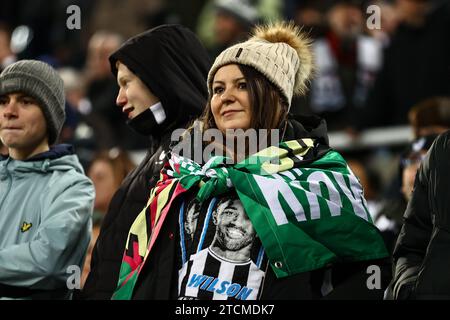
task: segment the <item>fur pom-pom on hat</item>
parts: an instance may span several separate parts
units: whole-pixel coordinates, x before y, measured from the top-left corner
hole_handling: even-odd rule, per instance
[[[251,38],[247,41],[235,45],[223,51],[216,59],[208,75],[208,87],[211,91],[211,85],[215,74],[220,67],[233,63],[251,66],[260,72],[279,89],[290,107],[293,95],[304,95],[307,90],[308,83],[312,75],[313,69],[313,60],[311,46],[311,41],[301,29],[292,22],[277,22],[266,25],[256,27]]]
[[[302,32],[300,27],[296,26],[293,22],[278,22],[280,23],[271,24],[264,26],[260,26],[256,28],[252,39],[263,39],[272,43],[277,43],[281,42],[287,44],[291,47],[296,50],[300,63],[298,70],[296,74],[296,79],[294,89],[294,95],[304,95],[307,90],[307,86],[313,71],[313,57],[311,47],[311,40]]]

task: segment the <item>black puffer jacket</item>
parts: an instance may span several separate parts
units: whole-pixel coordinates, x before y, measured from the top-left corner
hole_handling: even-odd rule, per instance
[[[77,298],[88,299],[109,299],[116,288],[123,251],[128,233],[131,225],[148,200],[150,190],[159,178],[159,172],[162,167],[163,152],[167,152],[171,137],[172,130],[185,127],[192,119],[198,117],[205,105],[207,96],[206,78],[210,65],[208,54],[197,38],[191,31],[184,27],[176,25],[164,25],[145,32],[125,42],[110,58],[113,73],[117,75],[116,60],[122,62],[146,84],[149,89],[160,99],[166,113],[167,118],[160,129],[151,136],[152,145],[143,161],[123,182],[121,186],[112,199],[99,236],[92,255],[91,270],[83,290]]]
[[[398,239],[394,253],[395,273],[394,279],[390,286],[389,298],[400,299],[450,299],[450,177],[450,130],[438,137],[429,151],[418,172],[416,178],[413,196],[407,207],[404,217],[404,223]]]
[[[388,259],[334,265],[333,268],[324,268],[284,278],[278,279],[271,268],[267,268],[260,298],[265,300],[272,299],[340,299],[382,299],[384,290],[390,278],[390,265]],[[155,299],[160,300],[177,299],[178,285],[177,253],[179,214],[168,214],[153,248],[151,255],[141,270],[133,292],[132,299]],[[308,137],[318,139],[322,145],[328,146],[328,140],[325,121],[315,116],[309,117],[297,117],[289,120],[286,132],[283,141]],[[371,265],[378,265],[381,270],[382,283],[380,289],[368,289],[367,284],[369,275],[366,268]],[[173,204],[175,209],[180,204]],[[328,284],[327,288],[323,287],[324,283]],[[330,294],[329,288],[333,288]]]

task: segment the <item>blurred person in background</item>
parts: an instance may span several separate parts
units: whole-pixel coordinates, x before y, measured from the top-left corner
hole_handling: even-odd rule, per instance
[[[374,217],[374,222],[380,230],[387,248],[392,255],[394,247],[401,228],[403,224],[403,215],[405,211],[412,194],[416,174],[423,158],[437,136],[436,134],[431,134],[416,139],[401,153],[398,165],[398,176],[395,177],[395,185],[398,189],[395,195],[384,199],[382,207]]]
[[[306,1],[288,0],[284,2],[284,17],[294,21],[296,25],[300,26],[305,33],[306,31],[313,41],[319,38],[323,38],[325,35],[328,29],[326,18],[326,13],[327,9],[330,5],[330,0],[314,0]],[[291,113],[297,115],[309,115],[314,114],[310,108],[308,95],[293,97],[291,105]]]
[[[450,96],[450,41],[450,5],[449,1],[413,0],[397,0],[395,4],[399,17],[399,24],[385,52],[382,67],[376,79],[374,86],[369,94],[366,106],[363,111],[357,124],[361,129],[373,126],[388,126],[406,124],[408,120],[408,112],[412,106],[428,98],[435,96]]]
[[[424,155],[428,150],[437,136],[442,133],[450,129],[450,99],[446,97],[434,97],[420,102],[412,107],[408,114],[409,121],[413,131],[414,141],[401,153],[398,168],[398,174],[391,181],[385,193],[384,205],[375,218],[375,223],[380,229],[385,240],[387,248],[392,252],[401,227],[403,224],[403,215],[406,209],[407,204],[411,197],[415,179],[415,176]]]
[[[216,46],[212,51],[211,55],[214,59],[221,51],[229,46],[241,41],[245,40],[248,36],[251,29],[258,19],[258,14],[257,10],[249,1],[227,0],[215,0],[214,3],[215,7],[214,32],[216,42]]]
[[[11,48],[11,31],[9,27],[4,23],[0,23],[0,72],[9,65],[17,61],[17,57],[13,52]]]
[[[347,162],[348,165],[358,179],[363,187],[365,199],[367,200],[367,208],[373,221],[380,209],[382,204],[381,196],[380,192],[381,186],[381,181],[379,176],[376,171],[368,166],[361,160],[355,157],[356,158],[350,158]]]
[[[317,39],[313,44],[315,60],[317,68],[315,76],[311,83],[311,90],[306,103],[311,111],[326,119],[329,131],[346,129],[354,125],[357,120],[357,113],[365,105],[368,93],[373,84],[382,62],[382,46],[380,42],[373,38],[364,35],[365,21],[360,2],[356,1],[341,0],[334,2],[327,13],[328,30],[323,37]]]
[[[206,103],[207,94],[206,79],[210,63],[209,55],[194,33],[185,27],[178,25],[164,25],[152,29],[129,39],[109,57],[112,74],[117,77],[119,88],[116,102],[118,107],[128,118],[127,124],[136,132],[151,139],[151,144],[143,161],[125,179],[113,197],[102,225],[101,231],[92,254],[91,270],[79,299],[110,299],[117,285],[123,250],[131,224],[147,202],[149,191],[158,181],[162,166],[170,145],[172,131],[178,128],[186,127],[192,120],[200,115]]]
[[[199,19],[199,34],[206,38],[210,37],[209,41],[205,41],[208,45],[211,58],[215,58],[221,51],[231,45],[244,40],[247,38],[252,27],[259,21],[260,17],[258,10],[251,0],[213,0],[205,6],[202,14]]]
[[[92,180],[96,192],[96,196],[94,204],[94,212],[93,217],[95,223],[96,218],[101,221],[106,214],[110,202],[114,194],[120,186],[125,178],[136,166],[130,158],[127,152],[114,147],[108,151],[102,151],[98,152],[91,163],[88,172],[88,177]]]
[[[321,38],[326,35],[327,28],[326,13],[327,9],[330,5],[331,1],[327,0],[308,0],[306,1],[291,1],[291,5],[286,3],[285,10],[294,11],[292,12],[285,12],[285,15],[289,17],[291,16],[297,25],[301,26],[305,32],[308,32],[309,36],[313,39]]]
[[[380,15],[379,16],[380,21],[379,28],[367,28],[367,33],[378,40],[382,43],[384,47],[388,46],[393,35],[394,34],[399,22],[399,13],[397,8],[392,1],[381,0],[370,2],[368,6],[373,5],[378,6]]]
[[[60,139],[64,143],[68,143],[73,144],[82,164],[86,170],[94,157],[97,151],[107,149],[117,144],[117,141],[111,133],[111,127],[99,113],[93,111],[92,104],[86,93],[86,83],[82,73],[70,67],[58,69],[59,73],[64,82],[64,86],[66,97],[66,108],[67,118],[62,130]]]
[[[126,151],[121,150],[116,147],[107,151],[103,151],[99,152],[95,155],[88,171],[88,176],[93,182],[96,195],[95,197],[93,217],[93,228],[82,275],[81,287],[83,287],[87,277],[90,271],[91,255],[99,234],[102,221],[107,212],[109,204],[114,194],[120,186],[125,178],[136,166],[131,160]]]
[[[416,174],[421,162],[437,136],[438,135],[433,134],[431,135],[424,136],[414,141],[409,147],[403,154],[401,158],[401,170],[402,175],[401,179],[402,184],[401,191],[405,200],[408,202],[411,200],[414,184]]]
[[[89,40],[87,56],[84,72],[85,79],[88,85],[97,81],[113,78],[110,73],[110,67],[108,58],[111,53],[118,49],[123,41],[122,35],[105,30],[101,30],[94,33]]]
[[[93,0],[92,10],[93,12],[89,21],[89,26],[90,30],[109,30],[114,33],[118,33],[127,38],[137,34],[161,24],[169,23],[172,18],[169,12],[170,6],[174,0],[169,1],[165,0],[130,0],[126,1],[114,0]]]
[[[386,299],[450,299],[450,280],[448,269],[450,262],[450,231],[450,181],[449,177],[450,149],[450,131],[446,131],[437,137],[421,164],[415,180],[413,193],[404,216],[404,223],[397,241],[394,252],[394,277],[385,295]]]
[[[92,109],[92,104],[85,94],[86,90],[85,81],[80,72],[73,68],[69,67],[59,68],[58,72],[64,82],[64,87],[66,99],[66,112],[68,115],[60,136],[61,141],[71,143],[75,141],[77,133],[76,131],[80,123],[82,115],[91,113]]]
[[[89,28],[87,23],[90,17],[92,4],[97,1],[85,0],[2,0],[0,6],[0,20],[8,24],[13,32],[16,31],[16,45],[20,43],[16,48],[16,53],[19,59],[36,59],[47,62],[56,67],[67,65],[77,67],[81,67],[84,56],[85,45],[84,41],[85,33]],[[72,5],[76,5],[80,9],[81,15],[79,16],[80,24],[80,29],[69,29],[67,26],[68,19],[71,15],[66,10]]]
[[[412,107],[408,114],[409,122],[413,129],[414,137],[417,138],[431,134],[440,134],[450,129],[450,97],[433,97],[423,101]]]

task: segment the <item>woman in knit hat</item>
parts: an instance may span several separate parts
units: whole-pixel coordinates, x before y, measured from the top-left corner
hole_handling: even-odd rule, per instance
[[[288,113],[293,94],[304,94],[313,68],[308,39],[293,24],[277,23],[256,29],[252,38],[224,50],[215,60],[208,77],[209,100],[203,116],[184,136],[182,149],[175,146],[161,173],[161,179],[151,191],[148,204],[134,222],[129,233],[114,299],[236,299],[240,300],[333,298],[382,298],[380,266],[387,253],[378,231],[371,222],[361,186],[340,155],[329,148],[325,122],[315,117],[292,118]],[[243,131],[250,134],[256,130],[266,130],[266,137],[278,134],[282,142],[270,140],[272,145],[249,152],[254,143],[246,142],[242,162],[235,148],[222,141],[237,141]],[[367,265],[377,265],[378,277],[368,286]],[[201,148],[204,159],[194,159],[189,152]],[[221,156],[220,144],[232,159]],[[187,220],[196,226],[186,231],[185,224]],[[190,212],[194,201],[198,203],[195,215]],[[201,142],[194,136],[199,130],[203,134]]]

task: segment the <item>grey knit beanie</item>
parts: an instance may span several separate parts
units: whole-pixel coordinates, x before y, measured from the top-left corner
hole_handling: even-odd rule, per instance
[[[210,93],[214,76],[218,69],[226,65],[235,63],[252,67],[261,73],[278,88],[288,104],[290,106],[293,95],[301,95],[305,93],[313,70],[313,63],[312,52],[310,48],[310,40],[293,23],[279,22],[276,23],[258,27],[253,31],[253,37],[246,41],[235,45],[224,50],[216,59],[208,75],[208,89]]]
[[[65,122],[65,103],[64,86],[63,81],[56,71],[49,65],[43,62],[34,60],[22,60],[6,67],[0,75],[0,95],[19,92],[27,94],[36,99],[46,118],[50,145],[56,142],[64,122]]]

